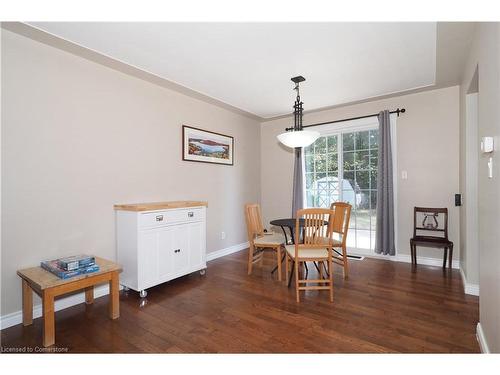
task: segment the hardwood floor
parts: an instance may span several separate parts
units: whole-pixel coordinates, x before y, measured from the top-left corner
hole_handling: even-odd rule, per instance
[[[350,262],[350,278],[344,282],[340,267],[335,269],[334,302],[330,304],[328,293],[323,291],[307,291],[298,305],[295,301],[295,289],[275,280],[269,273],[273,265],[268,253],[263,268],[256,267],[251,277],[246,274],[246,251],[210,261],[206,275],[192,274],[148,290],[148,297],[142,304],[138,294],[131,291],[120,295],[121,317],[114,321],[107,319],[107,296],[96,299],[94,305],[81,304],[56,313],[56,348],[67,348],[71,353],[82,352],[210,352],[231,353],[235,352],[274,353],[311,352],[315,353],[452,352],[479,352],[475,331],[479,315],[478,298],[464,294],[459,271],[421,265],[413,272],[410,264],[371,259]],[[36,319],[30,328],[19,325],[1,331],[1,346],[6,347],[41,347],[42,319]],[[311,278],[316,273],[309,266]]]

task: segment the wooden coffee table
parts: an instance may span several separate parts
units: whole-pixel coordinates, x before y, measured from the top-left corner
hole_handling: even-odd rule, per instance
[[[108,281],[110,290],[109,307],[109,318],[114,319],[119,318],[119,274],[122,270],[118,264],[101,258],[96,257],[96,262],[100,268],[98,272],[77,276],[67,279],[62,279],[45,270],[40,267],[34,267],[16,271],[22,279],[23,326],[31,325],[33,320],[33,297],[32,292],[36,293],[42,298],[43,312],[43,347],[54,345],[55,341],[55,332],[54,301],[55,297],[72,292],[83,289],[85,290],[85,300],[87,304],[93,303],[94,297],[94,286]]]

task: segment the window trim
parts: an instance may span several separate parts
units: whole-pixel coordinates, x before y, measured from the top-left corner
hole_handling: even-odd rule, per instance
[[[319,126],[315,129],[320,133],[320,137],[363,131],[375,129],[379,126],[377,116],[372,117],[348,121],[340,123],[327,124]],[[396,257],[398,254],[398,188],[397,184],[399,172],[397,161],[397,140],[396,127],[397,117],[394,113],[390,115],[391,125],[391,142],[393,165],[393,179],[394,201],[394,220]],[[303,148],[302,156],[303,196],[303,207],[307,207],[306,179],[305,160],[305,153]],[[337,147],[339,158],[338,174],[343,176],[343,153],[338,150],[342,149],[343,152],[342,138],[338,136]],[[377,255],[373,249],[365,249],[354,247],[347,247],[351,254],[368,255]]]

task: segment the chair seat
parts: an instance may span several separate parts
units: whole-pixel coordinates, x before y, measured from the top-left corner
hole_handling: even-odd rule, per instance
[[[453,244],[451,243],[453,242],[445,238],[432,236],[416,236],[410,239],[413,243],[434,244],[441,246],[449,245]]]
[[[283,235],[281,234],[274,233],[272,234],[268,234],[261,236],[258,237],[254,239],[254,245],[261,247],[266,246],[277,246],[285,243],[285,239]]]
[[[308,259],[314,258],[323,259],[328,258],[328,250],[325,248],[307,248],[303,247],[305,248],[299,248],[298,257],[301,258],[310,258]],[[294,259],[295,259],[295,245],[286,245],[285,247],[288,254]]]

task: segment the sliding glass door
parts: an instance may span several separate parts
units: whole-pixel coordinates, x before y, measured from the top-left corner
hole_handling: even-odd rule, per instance
[[[304,149],[305,181],[305,202],[307,207],[329,207],[334,201],[342,201],[350,203],[352,207],[350,226],[348,236],[348,247],[360,249],[373,249],[375,244],[376,206],[377,167],[378,139],[378,126],[373,124],[354,131],[346,127],[341,130],[325,132],[315,143]]]

